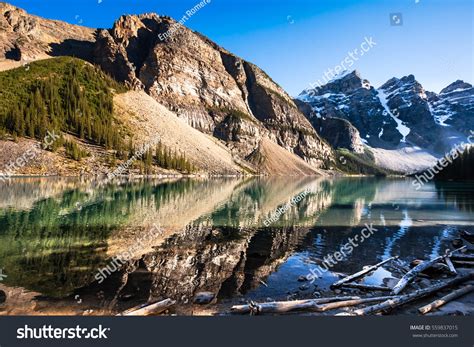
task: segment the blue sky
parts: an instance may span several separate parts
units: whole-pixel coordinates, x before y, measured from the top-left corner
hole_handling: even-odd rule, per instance
[[[365,38],[371,38],[377,44],[357,60],[351,68],[356,69],[375,86],[379,86],[390,78],[414,74],[427,90],[438,91],[459,78],[472,84],[474,71],[473,35],[474,0],[214,0],[209,4],[185,22],[187,26],[202,33],[230,51],[258,65],[293,96],[297,95],[311,83],[322,79],[325,71],[338,65],[348,56],[348,52],[360,47]],[[92,27],[109,28],[120,15],[152,12],[173,17],[179,20],[187,10],[195,6],[200,0],[79,0],[75,1],[57,0],[10,0],[9,2],[37,15]],[[390,26],[390,14],[402,14],[403,26]]]

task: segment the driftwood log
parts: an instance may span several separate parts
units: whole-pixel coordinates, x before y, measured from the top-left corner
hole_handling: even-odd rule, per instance
[[[391,291],[392,289],[388,287],[372,285],[367,285],[355,283],[346,283],[342,285],[342,287],[347,288],[363,290],[372,291]]]
[[[322,312],[334,309],[345,307],[355,306],[360,304],[364,304],[383,301],[384,301],[394,297],[392,296],[384,296],[380,297],[376,297],[356,299],[355,300],[339,301],[321,305],[317,305],[315,311],[320,312]]]
[[[464,295],[473,291],[474,289],[474,285],[468,285],[459,289],[455,290],[447,295],[439,299],[434,301],[431,303],[419,308],[418,310],[421,314],[425,314],[444,305],[449,302]]]
[[[165,299],[165,300],[150,304],[145,304],[131,308],[117,315],[119,316],[145,316],[162,313],[175,304],[177,302],[170,299]]]
[[[443,263],[438,262],[433,264],[418,275],[419,276],[422,274],[426,275],[429,277],[442,273],[447,273],[451,274],[451,272],[448,265]],[[411,262],[411,264],[412,268],[421,264],[425,262],[424,260],[416,259]],[[449,257],[447,257],[443,260],[449,259]]]
[[[451,273],[457,275],[457,271],[453,263],[452,262],[450,257],[447,257],[444,259],[447,266],[448,266]]]
[[[360,304],[364,304],[383,301],[393,297],[389,296],[383,296],[381,297],[372,297],[368,298],[352,297],[339,297],[303,300],[275,302],[261,303],[260,304],[252,303],[249,305],[243,305],[233,306],[230,310],[234,313],[251,313],[255,314],[268,313],[284,313],[296,311],[323,312],[334,309],[345,307],[355,306]]]
[[[348,276],[338,281],[337,281],[331,285],[331,288],[337,288],[348,282],[350,282],[360,278],[373,271],[377,269],[383,265],[393,260],[398,258],[398,256],[396,256],[387,259],[374,265],[370,266],[369,266],[358,272],[354,274]]]
[[[357,296],[343,296],[339,297],[334,297],[314,299],[301,300],[285,301],[281,301],[262,303],[252,303],[244,305],[236,305],[231,307],[231,313],[243,314],[254,313],[254,314],[263,313],[284,313],[288,312],[305,310],[309,310],[318,305],[338,301],[360,300],[361,298]]]
[[[460,276],[445,282],[437,284],[433,286],[423,289],[417,290],[411,293],[392,298],[383,302],[379,304],[356,310],[352,313],[355,315],[365,315],[379,312],[384,311],[398,307],[412,301],[416,300],[434,293],[448,287],[456,285],[472,279],[474,278],[474,272],[466,275]]]
[[[406,274],[402,277],[392,290],[392,294],[395,295],[399,294],[405,287],[417,277],[420,273],[429,268],[440,261],[444,260],[445,258],[449,257],[454,253],[462,250],[466,248],[464,245],[463,247],[456,249],[451,252],[447,252],[445,255],[437,257],[434,259],[429,261],[425,261],[421,263],[413,268]]]

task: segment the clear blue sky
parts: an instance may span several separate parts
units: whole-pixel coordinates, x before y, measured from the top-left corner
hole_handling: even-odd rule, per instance
[[[474,0],[236,0],[212,0],[209,4],[189,19],[187,26],[202,33],[225,48],[263,68],[268,74],[292,95],[297,95],[311,83],[321,79],[325,71],[336,66],[367,37],[371,37],[377,45],[356,61],[353,67],[357,69],[377,87],[393,76],[399,77],[412,74],[429,90],[437,92],[458,78],[473,83],[474,66],[473,41],[474,32],[473,15]],[[109,28],[120,15],[153,12],[179,19],[200,0],[12,0],[8,1],[36,15],[91,27]],[[390,26],[390,13],[403,13],[403,26]]]

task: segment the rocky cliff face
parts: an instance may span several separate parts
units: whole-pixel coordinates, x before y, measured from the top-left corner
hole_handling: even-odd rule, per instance
[[[73,55],[86,58],[91,56],[94,39],[95,30],[88,28],[70,24],[59,21],[49,20],[28,14],[23,10],[3,2],[0,5],[0,61],[5,60],[22,61],[26,63],[30,61],[54,55]]]
[[[237,162],[252,164],[257,156],[260,160],[268,151],[269,140],[288,152],[303,159],[309,167],[304,169],[305,173],[320,168],[327,168],[333,160],[332,148],[320,138],[310,123],[298,109],[292,99],[258,67],[232,54],[201,35],[182,26],[171,18],[154,14],[120,17],[109,30],[96,30],[33,16],[18,8],[0,2],[0,70],[13,68],[34,60],[66,55],[79,57],[98,65],[117,80],[126,84],[136,91],[144,91],[194,128],[223,142]]]
[[[317,134],[311,125],[298,109],[290,97],[258,67],[235,56],[199,34],[181,26],[168,17],[160,17],[153,13],[139,16],[122,16],[110,30],[103,30],[98,33],[94,53],[94,61],[117,79],[126,83],[136,89],[143,89],[156,100],[170,109],[196,129],[225,141],[235,154],[244,159],[252,155],[264,138],[269,139],[291,152],[296,154],[315,167],[320,167],[333,156],[331,149]]]
[[[443,89],[440,94],[425,91],[422,85],[411,75],[400,78],[392,78],[376,90],[367,80],[363,80],[357,71],[338,76],[325,85],[311,90],[306,90],[298,96],[300,108],[317,129],[318,124],[324,123],[324,118],[341,118],[347,120],[360,132],[363,142],[373,147],[389,149],[394,149],[406,146],[416,146],[442,154],[454,144],[463,140],[473,126],[474,112],[474,90],[471,85],[462,81],[458,81]]]

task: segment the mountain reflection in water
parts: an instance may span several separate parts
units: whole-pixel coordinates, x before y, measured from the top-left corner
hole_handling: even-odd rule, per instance
[[[327,288],[334,280],[337,272],[350,273],[395,255],[407,261],[417,258],[432,258],[444,252],[458,227],[473,231],[474,184],[452,182],[428,184],[417,192],[408,179],[356,178],[280,178],[147,180],[118,182],[104,186],[92,181],[73,179],[22,178],[0,185],[0,267],[8,277],[0,283],[0,289],[14,293],[18,290],[49,298],[49,303],[81,297],[80,312],[90,308],[106,313],[114,313],[138,303],[164,298],[172,298],[184,307],[191,303],[196,292],[209,291],[216,294],[219,302],[237,299],[284,299],[299,288],[298,277],[306,275],[328,254],[338,250],[367,224],[372,224],[377,231],[315,283],[315,288]],[[131,259],[99,285],[93,276],[123,252],[131,252]],[[13,296],[0,306],[0,314],[33,314],[37,311],[48,313],[47,307],[19,305]],[[264,222],[293,198],[304,191],[308,192],[299,203],[289,205],[277,221],[266,227]],[[379,284],[391,277],[389,270],[379,269],[367,278],[368,283]],[[144,242],[140,240],[155,224],[160,231]]]

